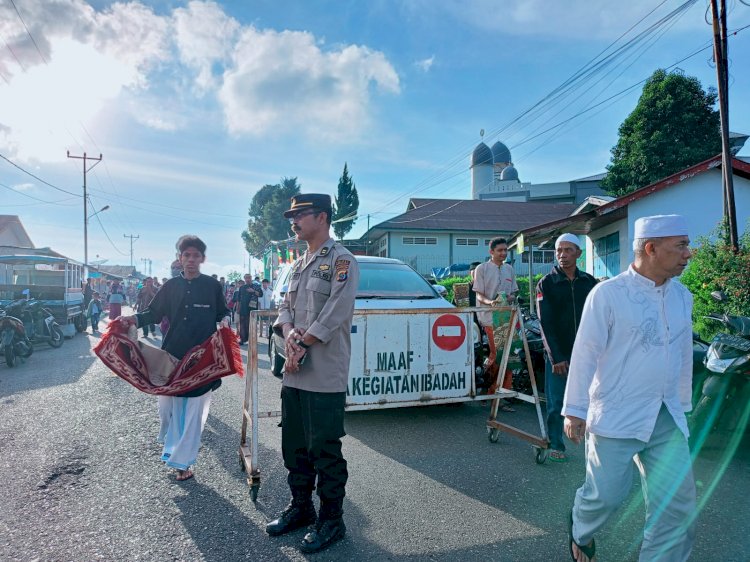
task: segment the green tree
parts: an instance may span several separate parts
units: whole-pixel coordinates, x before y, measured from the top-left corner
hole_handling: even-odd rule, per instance
[[[739,248],[736,254],[728,244],[726,223],[724,221],[711,236],[700,238],[696,250],[680,280],[691,292],[694,298],[693,316],[694,328],[704,339],[710,340],[716,332],[723,329],[722,324],[705,318],[710,313],[724,313],[740,316],[750,316],[750,293],[747,289],[747,281],[750,276],[750,230],[746,231],[739,241]],[[724,302],[718,302],[711,297],[711,291],[723,291],[728,299]]]
[[[611,149],[612,159],[607,168],[608,174],[602,182],[602,188],[615,196],[621,196],[716,155],[721,151],[721,142],[718,110],[714,109],[717,98],[716,91],[712,88],[704,91],[698,79],[658,69],[647,81],[636,107],[620,126],[618,144]]]
[[[342,175],[339,180],[333,216],[333,221],[337,221],[341,220],[341,222],[334,222],[333,227],[336,236],[340,241],[353,227],[355,222],[359,204],[358,194],[354,182],[349,174],[347,164],[345,163]]]
[[[272,185],[266,184],[254,195],[248,211],[249,217],[247,230],[243,231],[241,235],[247,249],[252,255],[259,256],[268,242],[272,240],[286,240],[290,235],[290,226],[288,220],[283,217],[283,212],[289,208],[291,198],[299,194],[301,187],[298,183],[296,177],[290,178],[284,177],[279,184]]]
[[[239,280],[242,279],[242,275],[239,271],[233,270],[228,273],[226,278],[229,283],[234,283]]]

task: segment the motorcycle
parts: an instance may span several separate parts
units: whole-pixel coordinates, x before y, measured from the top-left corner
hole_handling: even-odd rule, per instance
[[[706,317],[723,324],[726,330],[717,334],[710,343],[705,359],[707,375],[701,387],[701,394],[690,416],[691,441],[695,444],[703,441],[720,422],[729,431],[744,432],[750,416],[750,350],[750,318],[713,313]],[[720,302],[724,302],[727,298],[721,290],[711,293],[712,297]]]
[[[8,367],[14,367],[17,363],[17,358],[26,359],[33,353],[33,346],[26,334],[25,328],[22,321],[13,316],[7,315],[5,310],[0,308],[0,351],[3,355],[6,363]]]
[[[58,325],[49,309],[45,308],[42,303],[34,299],[29,300],[21,299],[13,302],[6,307],[6,313],[21,320],[29,340],[34,344],[46,342],[53,348],[58,348],[62,346],[64,342],[64,337],[60,326]]]

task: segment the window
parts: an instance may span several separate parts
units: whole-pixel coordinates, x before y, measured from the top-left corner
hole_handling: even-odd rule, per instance
[[[619,231],[597,239],[593,242],[594,251],[594,276],[598,278],[605,277],[612,277],[620,273],[620,248]]]
[[[437,237],[403,237],[402,240],[403,245],[437,245]]]
[[[533,255],[533,263],[538,264],[549,264],[554,263],[555,259],[555,255],[554,251],[548,250],[534,250]],[[524,252],[521,257],[522,259],[522,263],[528,264],[529,256],[528,252]]]
[[[476,238],[457,238],[455,239],[456,243],[456,246],[478,246],[479,242],[480,241]]]

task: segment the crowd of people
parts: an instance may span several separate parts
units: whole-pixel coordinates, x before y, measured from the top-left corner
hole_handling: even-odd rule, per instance
[[[630,493],[635,468],[640,472],[647,511],[640,560],[685,561],[691,553],[695,530],[696,496],[687,441],[686,412],[690,412],[692,367],[691,294],[677,279],[691,257],[687,223],[678,215],[661,215],[635,220],[634,260],[626,272],[600,283],[575,265],[582,252],[578,236],[562,233],[555,242],[557,266],[538,283],[536,294],[546,355],[547,422],[551,461],[566,462],[564,436],[573,443],[586,442],[585,481],[575,495],[567,518],[569,555],[578,562],[589,562],[596,557],[595,536]],[[299,547],[304,554],[323,550],[346,535],[343,513],[348,470],[342,447],[354,301],[359,275],[357,260],[330,236],[332,205],[328,195],[308,194],[295,196],[285,214],[298,239],[307,242],[309,250],[292,265],[292,276],[272,330],[283,338],[286,363],[282,383],[282,454],[291,496],[289,506],[265,528],[272,537],[310,526]],[[178,359],[234,318],[239,342],[247,344],[250,312],[272,306],[268,281],[248,275],[234,283],[200,273],[207,245],[193,235],[178,240],[178,259],[183,270],[158,289],[152,279],[136,294],[137,313],[123,320],[147,331],[164,318],[170,325],[161,347]],[[183,395],[159,397],[160,439],[164,444],[163,460],[176,470],[177,481],[191,479],[212,394],[221,383],[219,379]],[[472,268],[475,304],[489,309],[479,315],[484,329],[493,329],[492,308],[515,302],[518,290],[513,269],[505,264],[507,241],[499,238],[489,243],[490,260]],[[92,293],[92,321],[102,302]],[[111,310],[118,290],[115,283],[107,296]],[[314,490],[321,499],[317,512],[311,499]],[[508,386],[504,373],[496,384]]]

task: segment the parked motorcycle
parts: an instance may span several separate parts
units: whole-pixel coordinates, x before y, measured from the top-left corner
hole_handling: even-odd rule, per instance
[[[701,395],[690,417],[691,441],[701,443],[719,423],[729,431],[745,432],[750,414],[750,318],[723,314],[712,314],[707,317],[723,324],[727,332],[717,333],[710,344],[704,361],[708,372],[701,389]],[[715,291],[710,295],[721,303],[727,299],[722,291]]]
[[[4,356],[7,367],[14,367],[17,363],[18,358],[26,359],[33,353],[33,346],[26,334],[25,328],[21,320],[13,316],[7,315],[5,310],[0,307],[0,352]]]
[[[58,325],[49,309],[45,308],[42,303],[34,299],[28,300],[22,299],[14,301],[6,307],[6,313],[21,320],[29,340],[34,344],[46,342],[53,348],[58,348],[64,344],[64,337],[60,326]]]

